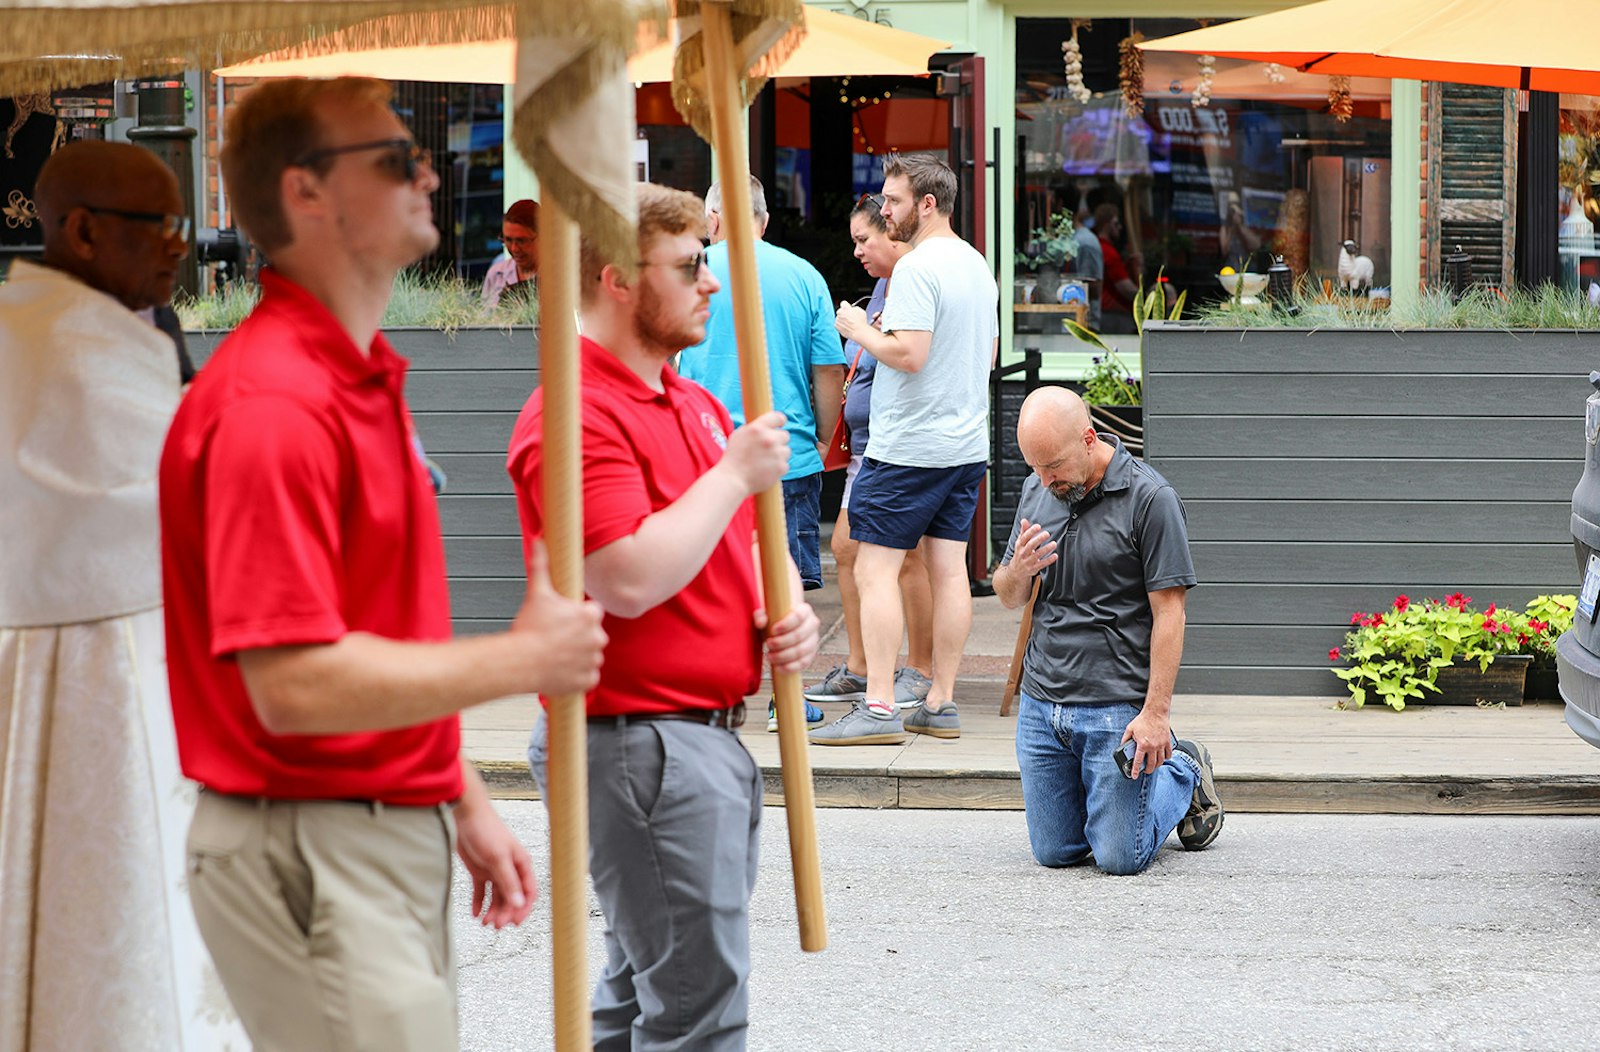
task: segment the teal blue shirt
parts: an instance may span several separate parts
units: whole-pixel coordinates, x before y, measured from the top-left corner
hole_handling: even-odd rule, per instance
[[[812,367],[845,364],[841,340],[834,326],[835,311],[824,279],[810,263],[790,252],[757,239],[755,257],[766,331],[768,361],[772,379],[774,408],[785,414],[792,457],[786,481],[821,472],[821,458],[816,449],[817,428],[812,389]],[[707,388],[728,410],[736,427],[745,423],[729,276],[727,245],[725,240],[708,248],[708,265],[722,287],[711,299],[706,341],[681,351],[678,372]]]

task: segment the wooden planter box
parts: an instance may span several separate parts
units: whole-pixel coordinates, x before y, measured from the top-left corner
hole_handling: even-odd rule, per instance
[[[1226,329],[1152,322],[1143,337],[1145,458],[1172,483],[1185,505],[1198,586],[1190,593],[1179,691],[1281,695],[1338,695],[1344,684],[1327,674],[1327,651],[1341,643],[1353,611],[1385,610],[1399,594],[1438,598],[1456,591],[1515,610],[1537,595],[1576,591],[1582,576],[1573,556],[1570,498],[1584,468],[1583,409],[1596,359],[1597,333],[1569,331],[1435,331]]]
[[[1525,679],[1533,658],[1529,655],[1503,655],[1498,657],[1485,669],[1480,669],[1476,662],[1460,662],[1439,670],[1436,681],[1440,694],[1425,691],[1422,699],[1409,699],[1408,704],[1426,704],[1463,706],[1504,704],[1510,706],[1522,706],[1524,698]]]

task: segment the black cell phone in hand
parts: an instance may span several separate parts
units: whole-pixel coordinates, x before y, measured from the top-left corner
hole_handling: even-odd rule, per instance
[[[1132,766],[1137,750],[1136,740],[1130,739],[1115,750],[1114,757],[1123,776],[1129,779],[1133,779]]]

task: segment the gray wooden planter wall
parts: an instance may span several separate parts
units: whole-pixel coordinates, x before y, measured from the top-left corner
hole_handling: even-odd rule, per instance
[[[1583,416],[1590,368],[1600,367],[1600,332],[1554,332],[1224,330],[1153,324],[1144,340],[1147,459],[1172,482],[1186,505],[1199,586],[1190,595],[1180,691],[1333,695],[1344,691],[1326,654],[1342,642],[1352,612],[1387,609],[1397,594],[1437,598],[1456,591],[1518,609],[1536,594],[1579,590],[1569,524],[1571,495],[1584,467]]]
[[[438,504],[445,541],[455,632],[465,634],[503,628],[516,613],[525,588],[518,513],[505,466],[507,447],[516,418],[539,379],[536,338],[530,328],[507,330],[459,330],[453,337],[431,330],[402,329],[386,331],[395,349],[412,363],[405,393],[426,450],[448,475],[447,487]],[[223,334],[199,333],[189,335],[190,352],[201,365]]]

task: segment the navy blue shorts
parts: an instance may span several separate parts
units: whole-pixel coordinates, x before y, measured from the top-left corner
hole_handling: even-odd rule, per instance
[[[947,468],[925,468],[898,466],[877,461],[869,457],[865,458],[851,488],[848,506],[851,537],[856,541],[904,550],[915,548],[923,536],[964,541],[969,538],[982,480],[987,470],[986,461]]]

